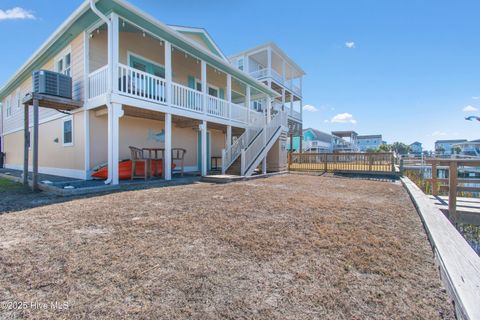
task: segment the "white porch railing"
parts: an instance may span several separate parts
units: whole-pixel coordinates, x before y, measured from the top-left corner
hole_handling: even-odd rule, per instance
[[[128,96],[139,98],[150,101],[157,102],[166,102],[166,81],[162,78],[130,67],[122,64],[118,64],[118,74],[119,78],[118,83],[118,88],[119,92]]]
[[[213,96],[208,95],[207,98],[207,114],[212,115],[214,116],[228,119],[229,117],[229,103],[225,100],[217,98]]]
[[[253,78],[258,79],[264,78],[268,76],[268,69],[262,69],[260,70],[254,71],[249,74],[253,77]]]
[[[250,124],[242,135],[229,147],[223,150],[222,151],[222,172],[225,173],[226,171],[240,155],[242,150],[248,147],[251,142],[264,127],[265,117],[261,112],[251,111],[250,116]]]
[[[177,107],[178,107],[192,111],[199,112],[203,112],[203,96],[202,92],[198,91],[176,83],[172,83],[171,87],[172,89],[172,104]]]
[[[89,74],[88,79],[88,87],[89,93],[88,98],[91,99],[99,96],[106,93],[108,88],[108,65],[106,65]]]
[[[204,105],[204,93],[180,84],[172,82],[169,86],[163,78],[153,75],[119,63],[117,64],[118,72],[118,80],[113,82],[113,86],[116,93],[127,96],[156,103],[166,104],[167,90],[171,89],[171,106],[198,113],[203,113],[213,117],[229,120],[243,125],[252,123],[256,117],[262,117],[262,115],[253,110],[249,111],[246,107],[212,96],[206,95],[206,105]],[[108,89],[108,79],[109,73],[108,66],[104,66],[88,75],[88,88],[89,90],[88,99],[92,99],[106,93]]]

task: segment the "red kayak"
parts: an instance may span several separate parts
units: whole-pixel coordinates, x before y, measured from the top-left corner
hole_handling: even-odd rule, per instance
[[[119,162],[119,180],[126,180],[131,179],[132,164],[132,160],[123,160]],[[161,176],[163,169],[163,160],[151,160],[152,165],[151,172],[151,176]],[[95,178],[104,179],[108,179],[108,166],[104,165],[94,172],[91,176]],[[136,166],[136,175],[141,177],[144,173],[144,162],[138,162]],[[172,162],[172,171],[177,166]]]

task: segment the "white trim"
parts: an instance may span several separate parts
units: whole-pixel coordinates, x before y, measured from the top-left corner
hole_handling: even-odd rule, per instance
[[[72,61],[71,44],[68,44],[54,59],[54,71],[60,73],[64,74],[67,69],[66,67],[65,69],[65,59],[67,55],[70,55],[70,64],[68,68],[70,77],[72,74],[72,65],[73,65]],[[63,70],[59,70],[58,67],[58,62],[62,60],[62,66]]]
[[[63,177],[74,178],[82,180],[84,180],[85,174],[85,170],[73,169],[64,168],[48,167],[39,167],[38,172],[42,174],[46,174],[58,176]],[[9,169],[18,170],[23,170],[23,165],[11,164],[5,164],[5,168]],[[29,172],[33,171],[32,166],[29,166]]]
[[[74,144],[74,123],[73,116],[71,115],[69,116],[67,116],[62,119],[62,146],[65,147],[72,147]],[[71,142],[67,143],[65,143],[65,122],[67,122],[70,121],[71,123],[71,134],[72,132]]]

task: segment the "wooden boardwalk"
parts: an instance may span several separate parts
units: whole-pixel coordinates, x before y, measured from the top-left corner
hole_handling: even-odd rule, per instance
[[[457,212],[460,220],[457,222],[463,223],[480,225],[480,199],[476,198],[457,197],[456,204]],[[448,213],[448,207],[449,209],[448,200],[448,196],[438,196],[428,195],[428,197],[433,204],[441,210],[446,213]]]

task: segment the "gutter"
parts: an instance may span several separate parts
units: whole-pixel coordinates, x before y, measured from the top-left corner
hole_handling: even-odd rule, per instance
[[[108,73],[109,75],[107,83],[107,87],[106,100],[107,110],[110,110],[112,107],[111,99],[111,95],[113,92],[112,88],[113,88],[112,84],[113,74],[113,68],[111,58],[113,56],[112,51],[113,49],[111,44],[112,30],[112,24],[110,19],[106,16],[97,8],[95,4],[96,0],[89,0],[89,4],[91,9],[99,18],[105,22],[107,26],[107,30],[108,38],[107,37],[108,45]],[[110,172],[107,179],[103,182],[107,185],[112,183],[112,172]],[[110,165],[112,157],[113,150],[108,149],[108,157],[109,167],[114,167]],[[112,129],[109,121],[107,125],[109,133]]]

